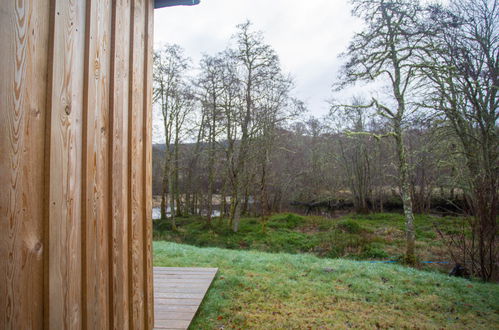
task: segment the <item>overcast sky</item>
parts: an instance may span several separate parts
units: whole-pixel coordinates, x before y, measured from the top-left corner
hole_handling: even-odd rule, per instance
[[[197,66],[202,53],[214,54],[222,50],[227,46],[231,36],[236,32],[236,25],[249,19],[253,24],[253,28],[264,33],[265,41],[275,49],[280,58],[284,71],[292,74],[296,87],[293,94],[306,103],[310,113],[316,116],[321,116],[329,112],[326,100],[332,98],[331,87],[341,63],[337,56],[345,50],[354,32],[358,31],[360,27],[359,19],[351,17],[349,0],[202,0],[200,5],[189,7],[172,7],[155,10],[155,48],[165,43],[175,43],[184,48],[187,55],[192,59],[193,65]]]

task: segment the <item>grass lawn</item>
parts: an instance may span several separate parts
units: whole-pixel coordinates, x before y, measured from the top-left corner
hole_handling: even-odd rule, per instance
[[[196,267],[219,267],[219,272],[192,325],[191,329],[295,329],[372,328],[461,329],[499,329],[499,284],[487,284],[449,277],[435,272],[425,272],[393,264],[373,264],[350,260],[321,258],[308,254],[269,253],[254,251],[240,251],[216,248],[202,248],[168,242],[154,242],[154,262],[155,266]]]
[[[211,228],[207,228],[205,219],[198,217],[177,218],[179,231],[172,232],[169,220],[159,220],[154,223],[154,240],[162,240],[193,245],[201,247],[217,247],[241,250],[256,250],[269,252],[308,253],[327,258],[342,258],[358,260],[398,260],[405,252],[405,222],[403,214],[387,213],[364,215],[349,215],[334,219],[315,216],[304,217],[293,214],[276,214],[267,221],[265,232],[259,218],[242,218],[238,234],[233,232],[225,221],[215,218]],[[436,217],[425,215],[417,215],[415,220],[416,236],[416,253],[421,261],[450,261],[446,248],[437,235],[434,225],[438,224],[445,233],[458,230],[463,219],[452,217]],[[454,265],[450,263],[446,265],[432,264],[420,264],[420,269],[436,269],[447,273]]]

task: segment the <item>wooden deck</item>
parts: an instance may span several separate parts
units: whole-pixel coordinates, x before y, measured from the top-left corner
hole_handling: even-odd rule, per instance
[[[217,268],[183,268],[161,267],[154,267],[154,329],[187,329],[213,280],[218,270]]]

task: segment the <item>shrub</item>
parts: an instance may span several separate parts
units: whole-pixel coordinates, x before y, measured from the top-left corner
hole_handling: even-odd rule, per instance
[[[153,223],[153,228],[155,231],[162,232],[167,230],[171,230],[171,223],[167,220],[164,219],[160,220],[155,220]]]
[[[339,222],[337,225],[337,227],[338,229],[351,234],[355,234],[360,233],[363,229],[358,223],[352,220],[348,219],[349,220],[344,220]]]
[[[364,247],[361,257],[366,258],[379,258],[383,259],[384,258],[388,258],[389,256],[383,249],[374,244],[371,244]]]
[[[293,229],[305,223],[305,219],[302,217],[298,215],[294,214],[285,214],[283,215],[279,215],[272,217],[267,225],[268,227],[273,228],[282,228]]]
[[[269,251],[287,252],[290,253],[307,252],[314,248],[317,244],[316,239],[305,234],[289,231],[286,231],[281,231],[272,233],[274,234],[266,237],[265,242],[269,249]]]

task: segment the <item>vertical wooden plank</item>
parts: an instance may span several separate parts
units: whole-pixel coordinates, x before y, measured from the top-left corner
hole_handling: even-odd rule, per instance
[[[145,66],[144,73],[144,105],[143,109],[144,119],[143,131],[144,137],[144,141],[143,150],[144,154],[143,158],[144,162],[143,168],[144,176],[144,193],[143,191],[145,209],[144,220],[144,262],[145,294],[145,308],[144,308],[146,324],[146,329],[152,329],[154,325],[154,310],[153,287],[152,248],[152,66],[153,44],[153,15],[154,5],[152,0],[146,2],[145,25],[146,37],[144,52]]]
[[[129,259],[130,305],[130,329],[145,329],[144,313],[145,301],[144,270],[143,266],[144,260],[143,223],[144,211],[143,186],[144,182],[143,167],[143,133],[144,70],[145,24],[145,0],[133,0],[130,20],[131,24],[130,72],[129,121],[129,200],[130,207],[129,222],[129,246],[131,247]]]
[[[43,325],[43,205],[42,198],[44,191],[44,152],[47,58],[48,29],[49,5],[47,0],[35,1],[20,0],[2,2],[0,13],[0,104],[0,302],[0,329],[40,329]]]
[[[76,329],[81,327],[81,195],[82,122],[83,58],[85,24],[85,0],[74,1],[54,0],[51,7],[51,40],[50,45],[47,114],[48,119],[46,152],[49,156],[46,180],[47,184],[48,206],[45,223],[45,240],[48,245],[48,254],[46,258],[45,281],[45,328],[62,329]]]
[[[3,27],[0,31],[0,92],[0,187],[0,261],[0,328],[11,329],[78,329],[82,328],[151,329],[153,320],[151,230],[151,130],[152,0],[146,0],[30,0],[18,0],[5,3],[0,13],[0,21]]]
[[[109,327],[110,318],[109,301],[109,220],[109,158],[109,114],[111,38],[111,2],[107,0],[87,0],[85,47],[83,118],[84,122],[83,175],[84,186],[82,211],[84,231],[82,248],[84,261],[83,275],[84,281],[84,327],[91,329],[104,329]]]
[[[111,76],[110,118],[111,122],[111,163],[109,174],[111,189],[111,204],[110,211],[111,227],[110,231],[112,235],[109,248],[111,252],[110,269],[111,273],[110,280],[110,296],[111,328],[118,329],[129,329],[128,268],[128,196],[127,192],[128,186],[128,95],[129,80],[128,70],[129,66],[130,24],[130,0],[118,0],[113,7],[112,29]]]

